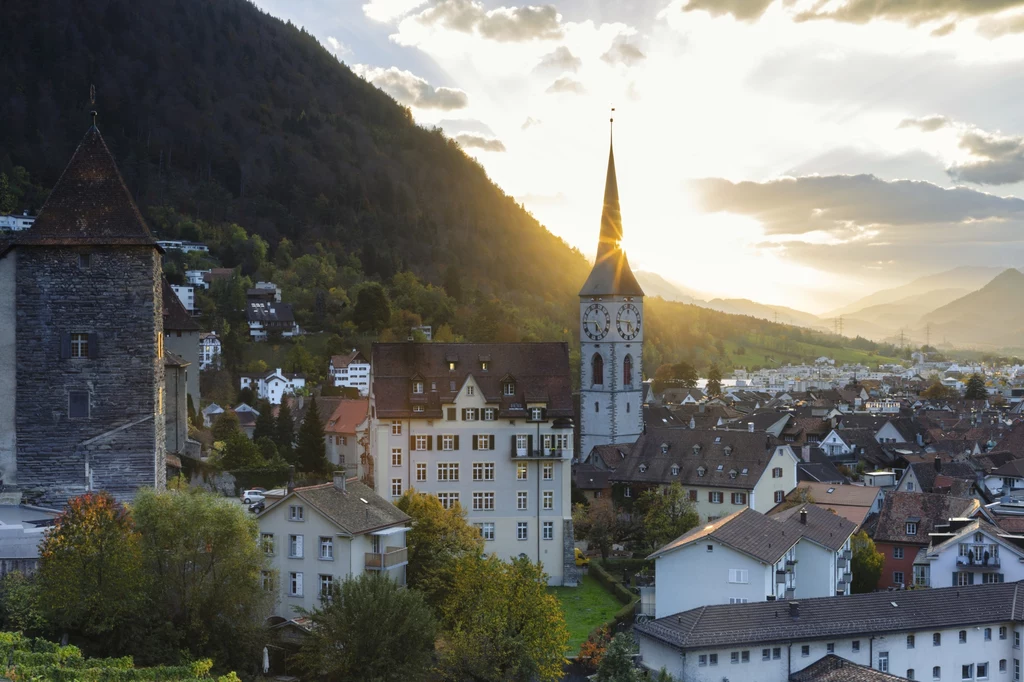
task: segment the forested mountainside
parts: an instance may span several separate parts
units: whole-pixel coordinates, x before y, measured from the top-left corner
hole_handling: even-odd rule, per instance
[[[6,36],[0,76],[0,171],[13,179],[6,201],[16,209],[37,210],[47,187],[52,186],[90,122],[89,110],[99,111],[99,125],[139,206],[160,236],[196,238],[210,243],[214,262],[178,259],[168,264],[168,275],[179,278],[184,267],[207,265],[239,266],[243,277],[280,281],[305,328],[338,333],[349,344],[390,329],[398,337],[413,324],[448,325],[451,337],[478,340],[573,340],[577,332],[577,293],[590,267],[582,255],[551,233],[489,179],[482,167],[439,131],[416,126],[409,111],[342,65],[307,32],[267,15],[245,0],[41,0],[14,3],[3,10],[7,25],[19,27]],[[749,365],[815,357],[846,344],[841,338],[661,301],[648,307],[647,366],[686,359],[702,367],[713,361]],[[378,281],[390,298],[390,320],[368,327],[353,318],[360,289]],[[230,293],[201,301],[207,327],[230,326]],[[96,105],[89,101],[90,84],[96,86]],[[874,345],[860,342],[866,360]]]

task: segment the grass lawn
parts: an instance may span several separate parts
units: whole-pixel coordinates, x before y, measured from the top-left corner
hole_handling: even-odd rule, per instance
[[[570,634],[567,656],[574,656],[578,654],[580,646],[585,642],[590,632],[600,625],[611,620],[615,614],[623,605],[595,579],[589,575],[584,575],[579,587],[554,587],[548,589],[560,600]]]

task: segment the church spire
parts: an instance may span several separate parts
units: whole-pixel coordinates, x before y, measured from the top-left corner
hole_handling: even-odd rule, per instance
[[[610,134],[610,142],[608,163],[599,241],[597,253],[597,261],[610,257],[615,250],[619,249],[623,235],[614,158],[613,130]],[[615,119],[610,119],[611,127]]]

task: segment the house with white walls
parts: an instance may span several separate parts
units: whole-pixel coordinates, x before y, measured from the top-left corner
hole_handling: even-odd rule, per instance
[[[914,562],[915,585],[921,587],[940,587],[1009,582],[1024,580],[1024,538],[1005,531],[982,518],[968,519],[951,519],[947,525],[936,527],[930,535],[931,543],[927,548],[920,551]]]
[[[273,405],[279,405],[284,395],[293,395],[297,390],[305,388],[306,382],[304,375],[292,373],[286,373],[279,368],[266,373],[244,373],[240,375],[240,388],[251,388],[259,400],[267,400]]]

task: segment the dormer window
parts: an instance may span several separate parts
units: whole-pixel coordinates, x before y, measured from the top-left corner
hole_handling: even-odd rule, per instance
[[[667,454],[669,449],[669,445],[666,443],[662,443],[660,447],[661,453],[663,454]]]
[[[412,389],[413,394],[424,394],[424,382],[420,381],[414,381]]]
[[[673,464],[671,468],[671,475],[674,476],[678,476],[679,472],[679,466],[675,464]]]
[[[543,408],[535,407],[530,409],[530,420],[533,421],[538,421],[538,422],[543,420],[544,412]]]
[[[726,445],[724,448],[724,452],[725,456],[730,456],[732,452],[733,449],[731,445]]]
[[[486,360],[482,360],[480,363],[480,367],[481,371],[488,371],[490,362]]]
[[[917,522],[909,522],[909,520],[906,524],[906,533],[908,536],[917,534],[918,525]]]
[[[695,444],[692,449],[694,454],[695,455],[699,455],[701,448],[700,444]]]
[[[503,396],[515,396],[515,381],[506,381],[502,383]]]
[[[705,468],[701,466],[702,467],[698,467],[697,472],[699,477],[703,477],[706,473],[706,469]]]
[[[729,472],[729,474],[730,478],[735,479],[737,475],[737,470],[733,469],[732,468]]]
[[[638,468],[640,473],[645,473],[647,470],[647,465],[643,463],[641,463]]]
[[[456,364],[458,364],[454,361],[449,361],[448,363],[448,367],[449,371],[454,371],[456,368]]]

